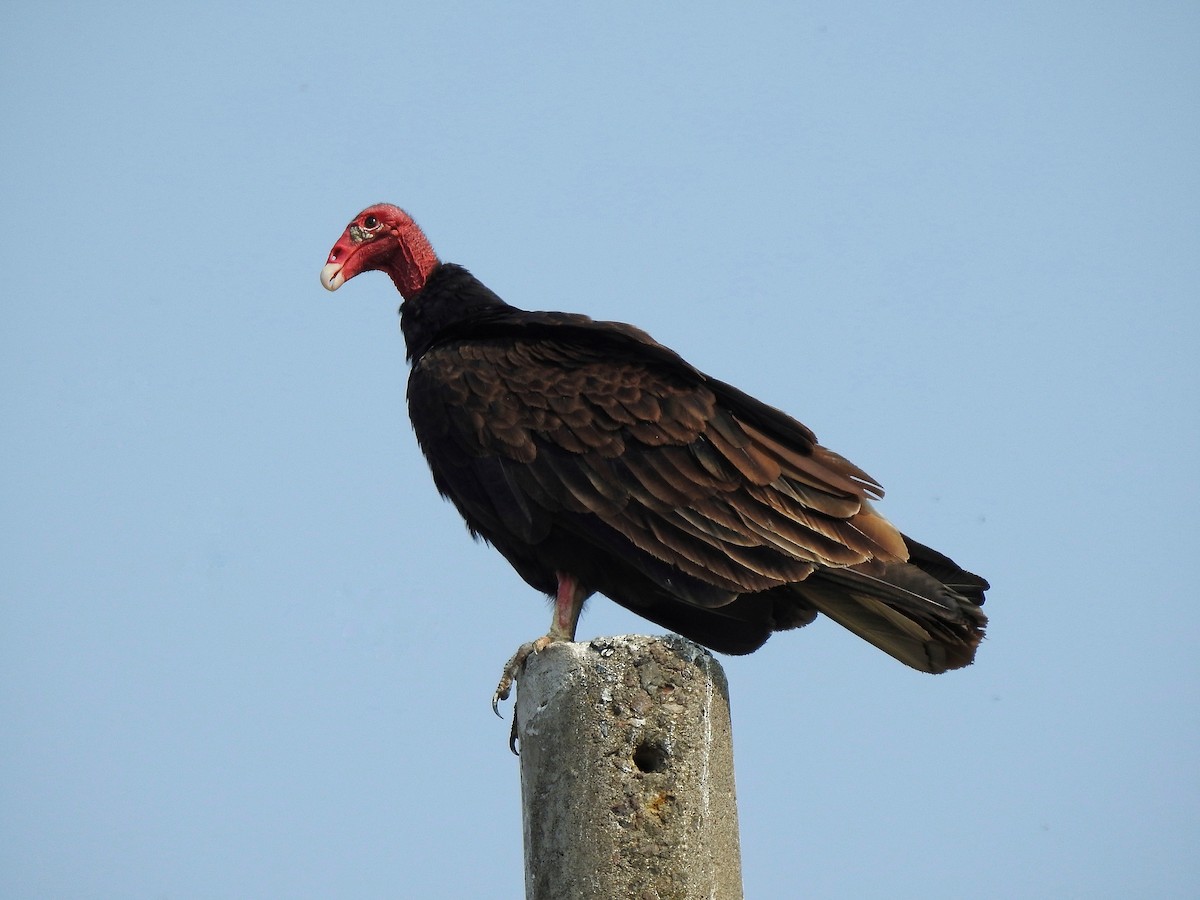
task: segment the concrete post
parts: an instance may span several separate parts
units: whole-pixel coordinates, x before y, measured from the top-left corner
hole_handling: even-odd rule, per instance
[[[706,650],[679,637],[621,636],[584,643],[556,643],[530,657],[518,683],[516,710],[522,786],[527,900],[741,900],[742,890],[727,681],[719,664]]]

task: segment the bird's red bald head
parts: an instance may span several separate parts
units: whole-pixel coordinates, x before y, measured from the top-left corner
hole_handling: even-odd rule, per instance
[[[427,238],[408,214],[392,204],[376,204],[365,209],[353,219],[330,252],[327,263],[321,271],[321,282],[326,289],[333,291],[361,272],[380,269],[390,275],[403,296],[407,299],[418,292],[439,262]]]

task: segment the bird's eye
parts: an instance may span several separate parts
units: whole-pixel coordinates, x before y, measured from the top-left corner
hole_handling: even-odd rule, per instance
[[[367,230],[372,231],[378,228],[380,223],[376,216],[366,216],[363,221],[363,227]]]

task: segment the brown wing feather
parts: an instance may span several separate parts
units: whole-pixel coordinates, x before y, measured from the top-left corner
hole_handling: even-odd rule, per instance
[[[545,339],[452,345],[433,349],[418,362],[413,374],[451,386],[445,390],[458,404],[448,411],[448,427],[459,446],[475,459],[496,455],[519,474],[490,479],[476,506],[494,508],[476,517],[521,533],[540,530],[517,521],[568,512],[591,516],[655,558],[724,590],[760,591],[802,580],[817,566],[852,566],[875,558],[902,559],[903,543],[897,532],[864,503],[867,486],[876,487],[864,473],[832,454],[816,455],[817,444],[790,445],[723,408],[701,379],[663,367],[589,353]],[[505,506],[504,489],[512,491],[513,502]]]

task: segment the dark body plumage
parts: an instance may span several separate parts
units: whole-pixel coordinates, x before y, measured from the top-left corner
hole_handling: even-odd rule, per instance
[[[560,572],[570,573],[586,590],[600,592],[639,615],[722,653],[747,654],[762,645],[773,631],[808,624],[820,611],[914,668],[935,673],[971,663],[987,619],[979,608],[988,584],[944,556],[899,534],[868,502],[883,492],[865,472],[817,443],[813,433],[791,417],[698,370],[636,328],[571,314],[523,311],[508,305],[461,267],[439,262],[401,307],[401,324],[412,366],[407,394],[413,426],[439,491],[454,503],[473,533],[494,545],[532,587],[554,596]]]

